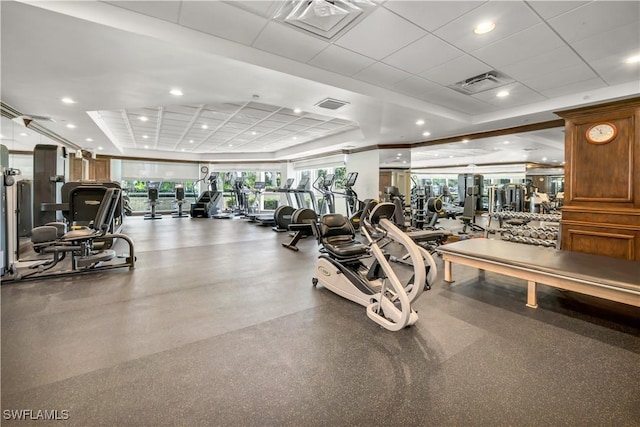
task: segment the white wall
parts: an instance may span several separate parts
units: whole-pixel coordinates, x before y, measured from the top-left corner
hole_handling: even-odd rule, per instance
[[[352,172],[358,172],[358,177],[354,188],[360,200],[371,198],[378,199],[379,175],[379,155],[378,150],[371,150],[362,152],[350,154],[346,155],[346,161],[347,173]]]
[[[33,155],[15,154],[9,154],[9,166],[12,168],[18,169],[21,171],[21,175],[15,179],[33,180]]]

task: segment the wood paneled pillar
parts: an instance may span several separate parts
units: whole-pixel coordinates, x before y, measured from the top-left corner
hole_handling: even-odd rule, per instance
[[[565,121],[565,203],[562,209],[562,225],[561,245],[564,250],[576,251],[640,261],[640,97],[626,100],[566,111],[557,112]],[[598,125],[604,125],[603,130],[613,129],[610,139],[599,132]]]

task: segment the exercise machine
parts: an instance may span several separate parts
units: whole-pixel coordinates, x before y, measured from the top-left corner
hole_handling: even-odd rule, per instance
[[[294,211],[291,216],[291,221],[287,228],[292,234],[290,241],[286,243],[282,243],[282,247],[298,252],[297,243],[302,239],[314,235],[314,229],[317,219],[317,215],[314,210],[307,208],[301,208]]]
[[[385,189],[385,194],[395,208],[393,215],[391,219],[397,227],[401,230],[418,245],[432,253],[434,252],[436,247],[446,242],[448,238],[453,234],[450,230],[436,229],[434,222],[433,229],[417,229],[406,226],[404,215],[404,196],[400,194],[398,188],[394,186],[387,186]],[[440,209],[438,201],[442,199],[430,198],[426,204],[428,210],[431,203],[431,209],[436,210]],[[437,221],[437,217],[431,220]]]
[[[121,188],[106,188],[95,217],[89,226],[76,226],[72,231],[65,231],[64,223],[52,223],[34,228],[32,232],[32,240],[33,248],[40,258],[29,260],[20,260],[26,267],[16,266],[8,277],[2,281],[11,281],[31,279],[38,279],[69,274],[87,273],[116,268],[127,267],[131,270],[135,267],[135,258],[133,242],[127,235],[116,233],[112,234],[108,232],[121,197]],[[116,239],[121,239],[129,245],[129,254],[121,257],[117,256],[115,250],[111,249]],[[69,254],[71,269],[56,268],[65,259]],[[125,258],[124,262],[114,262],[120,258]]]
[[[292,222],[293,213],[297,210],[292,204],[291,194],[295,195],[297,209],[305,208],[310,209],[305,200],[304,195],[305,194],[311,193],[310,205],[315,207],[315,199],[312,193],[307,187],[309,182],[308,177],[303,177],[296,188],[286,190],[287,199],[290,204],[280,206],[275,210],[273,215],[275,223],[273,230],[277,232],[284,232],[289,231],[289,226]],[[311,209],[315,212],[315,209]]]
[[[465,197],[464,210],[461,219],[463,223],[463,228],[460,234],[465,234],[468,227],[473,231],[485,231],[485,229],[479,225],[476,224],[476,212],[478,193],[479,190],[477,186],[467,188],[467,196]]]
[[[317,227],[317,234],[322,247],[315,269],[315,276],[312,280],[314,287],[318,284],[343,297],[366,307],[366,313],[369,318],[387,330],[398,331],[417,322],[418,315],[411,305],[429,284],[426,279],[434,263],[425,264],[425,259],[431,259],[431,255],[417,245],[390,220],[394,216],[395,206],[390,203],[381,203],[375,207],[368,218],[369,226],[361,228],[368,244],[358,242],[355,238],[355,231],[346,217],[340,214],[325,214]],[[377,242],[368,231],[370,226],[379,234],[391,239],[396,243],[404,247],[410,259],[411,277],[403,283]],[[362,261],[372,257],[374,261],[369,265]]]
[[[156,209],[158,201],[159,193],[158,188],[154,186],[150,186],[148,189],[148,198],[150,206],[151,212],[144,215],[144,220],[151,220],[162,219],[162,215],[156,213]]]
[[[211,172],[208,176],[208,189],[202,192],[194,204],[193,202],[190,207],[190,216],[193,218],[203,217],[208,218],[218,214],[219,210],[218,205],[223,194],[218,190],[217,181],[218,183],[219,172]],[[208,169],[202,168],[203,173],[208,173]]]
[[[466,197],[468,194],[468,188],[474,188],[476,193],[476,198],[474,199],[476,204],[474,208],[475,211],[481,211],[483,208],[482,201],[483,189],[483,175],[475,174],[458,174],[458,192],[462,206],[466,206]]]
[[[172,212],[172,217],[177,218],[187,217],[188,215],[183,213],[183,207],[185,196],[185,190],[183,184],[176,184],[174,188],[175,192],[175,198],[177,206],[177,212]]]
[[[266,213],[255,215],[254,219],[259,225],[275,227],[278,222],[278,218],[281,217],[287,216],[290,221],[290,217],[293,212],[291,196],[289,191],[291,188],[295,180],[293,178],[289,178],[277,189],[274,191],[277,193],[281,193],[285,194],[287,201],[288,205],[281,205],[276,208],[273,213]],[[291,208],[286,212],[280,212],[283,210],[279,208],[286,207]]]
[[[332,187],[335,181],[335,174],[328,174],[323,177],[318,177],[313,184],[313,188],[319,192],[322,196],[322,202],[318,202],[318,207],[317,211],[319,216],[329,213],[335,213],[335,200],[334,195],[332,191]]]

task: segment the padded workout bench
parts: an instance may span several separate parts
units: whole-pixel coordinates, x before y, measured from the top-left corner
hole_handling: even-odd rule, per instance
[[[444,281],[452,283],[451,263],[457,263],[526,280],[528,284],[527,307],[537,308],[536,287],[537,283],[606,299],[640,307],[640,262],[631,261],[603,256],[525,245],[499,240],[481,239],[465,240],[440,246],[436,250],[441,253],[444,260]]]

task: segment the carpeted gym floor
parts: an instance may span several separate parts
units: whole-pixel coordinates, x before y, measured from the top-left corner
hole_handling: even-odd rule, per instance
[[[437,281],[415,304],[421,320],[413,327],[395,333],[384,330],[368,319],[363,308],[311,283],[318,249],[315,240],[300,241],[298,254],[280,247],[288,236],[238,220],[165,218],[148,222],[139,217],[128,218],[123,232],[135,240],[138,262],[135,271],[122,270],[1,286],[2,425],[43,425],[37,411],[57,411],[62,426],[156,426],[160,425],[267,426],[339,426],[506,425],[637,426],[640,421],[640,312],[635,308],[541,286],[538,310],[527,309],[525,282],[454,265],[455,284],[444,284],[440,270]],[[11,409],[29,419],[11,421]]]

